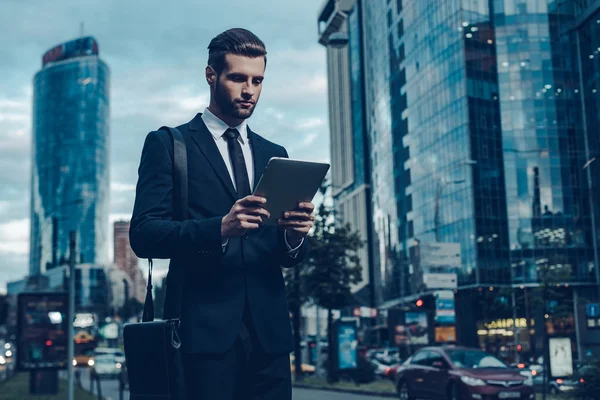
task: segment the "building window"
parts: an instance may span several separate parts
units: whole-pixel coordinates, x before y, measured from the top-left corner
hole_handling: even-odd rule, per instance
[[[391,27],[392,25],[392,14],[391,10],[388,10],[387,15],[387,21],[388,27]]]
[[[403,7],[402,2],[403,4],[403,0],[397,0],[396,4],[397,8],[397,13],[400,13],[402,11]]]
[[[401,39],[404,33],[403,21],[404,20],[400,19],[397,25],[398,38]]]

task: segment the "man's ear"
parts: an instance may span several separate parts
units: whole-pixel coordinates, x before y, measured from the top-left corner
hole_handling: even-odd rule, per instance
[[[212,87],[215,85],[218,78],[218,77],[216,72],[210,65],[206,67],[205,72],[205,76],[208,84]]]

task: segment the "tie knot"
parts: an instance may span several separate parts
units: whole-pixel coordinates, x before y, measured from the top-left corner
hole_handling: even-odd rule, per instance
[[[234,128],[229,128],[225,131],[224,136],[227,141],[229,141],[232,139],[237,139],[240,134],[238,130]]]

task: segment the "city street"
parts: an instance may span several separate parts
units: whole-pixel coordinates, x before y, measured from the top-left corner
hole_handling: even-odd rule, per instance
[[[295,388],[293,390],[293,400],[377,400],[390,399],[385,397],[381,397],[360,395],[354,395],[347,393],[343,393]],[[101,391],[103,396],[108,400],[119,400],[118,381],[116,380],[103,380],[101,383]],[[82,384],[84,389],[89,390],[90,386],[89,375],[89,370],[82,370]],[[123,398],[125,400],[129,400],[129,392],[125,390]],[[95,385],[93,394],[97,394],[97,388]]]

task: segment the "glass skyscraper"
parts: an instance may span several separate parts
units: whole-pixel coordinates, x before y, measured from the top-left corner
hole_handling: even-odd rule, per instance
[[[109,67],[99,58],[97,41],[91,37],[85,37],[57,45],[43,55],[42,68],[34,77],[34,88],[32,138],[31,223],[30,258],[30,275],[38,275],[67,262],[69,257],[69,231],[76,232],[77,263],[106,263],[108,255],[107,246],[109,199]]]
[[[599,186],[600,130],[600,14],[597,1],[510,0],[357,0],[354,6],[361,14],[364,93],[364,119],[369,141],[374,236],[378,249],[377,266],[381,281],[382,309],[409,304],[431,290],[423,280],[430,248],[459,249],[460,262],[450,270],[457,275],[456,305],[458,340],[464,344],[476,346],[479,334],[495,324],[478,304],[497,303],[498,309],[513,310],[527,322],[523,327],[544,324],[544,311],[553,310],[553,305],[530,307],[536,288],[551,274],[554,284],[566,299],[597,298]],[[573,300],[569,300],[571,309],[568,323],[552,332],[568,335],[573,332]],[[515,325],[515,315],[499,313],[497,318],[509,318]],[[446,267],[432,272],[449,272]],[[536,339],[522,338],[534,344]]]

